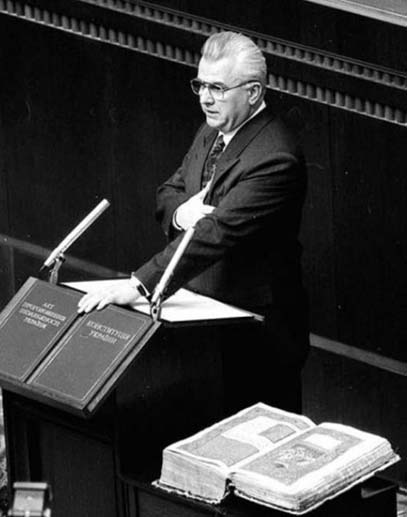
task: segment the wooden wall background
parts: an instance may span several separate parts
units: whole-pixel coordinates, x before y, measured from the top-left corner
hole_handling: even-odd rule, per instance
[[[202,119],[197,103],[189,89],[188,80],[194,76],[201,44],[211,31],[229,27],[251,34],[264,49],[269,66],[268,102],[284,114],[300,135],[306,151],[310,180],[302,233],[306,281],[311,298],[313,351],[305,373],[304,411],[316,420],[338,420],[386,435],[402,454],[407,455],[407,420],[404,402],[407,392],[406,272],[407,44],[404,27],[299,0],[258,0],[251,5],[239,0],[192,2],[185,0],[157,0],[153,3],[116,0],[0,0],[0,289],[0,301],[3,305],[28,275],[35,275],[50,250],[103,198],[110,199],[112,206],[71,249],[60,279],[112,276],[135,268],[163,245],[163,238],[154,220],[154,194],[156,186],[174,170],[191,142],[192,135]],[[406,484],[405,460],[390,473]]]

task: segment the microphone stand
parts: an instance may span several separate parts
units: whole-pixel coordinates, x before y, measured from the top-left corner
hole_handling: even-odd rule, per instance
[[[47,268],[50,269],[49,274],[49,282],[53,284],[57,284],[59,270],[65,259],[64,253],[73,243],[93,223],[111,204],[105,199],[104,199],[72,230],[50,254],[41,267],[40,272]]]
[[[60,253],[55,259],[52,269],[49,272],[49,282],[52,284],[56,285],[58,282],[58,278],[59,270],[65,260],[65,257],[63,253]],[[44,266],[40,269],[42,270]]]
[[[150,313],[153,320],[156,321],[160,318],[161,312],[161,306],[165,290],[174,273],[176,267],[183,254],[193,235],[195,228],[190,226],[185,232],[181,241],[166,268],[160,280],[156,286],[150,300]]]

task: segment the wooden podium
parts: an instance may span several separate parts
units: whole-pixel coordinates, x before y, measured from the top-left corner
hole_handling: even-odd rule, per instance
[[[169,300],[162,310],[162,320],[155,323],[148,314],[148,305],[140,303],[136,311],[113,306],[81,316],[76,313],[77,300],[83,295],[72,287],[89,291],[95,283],[71,284],[70,288],[57,286],[30,277],[0,315],[0,384],[3,389],[3,398],[10,487],[14,481],[47,481],[53,491],[52,516],[61,517],[283,517],[283,513],[231,497],[220,505],[209,505],[168,493],[151,485],[159,477],[162,450],[166,445],[192,434],[224,417],[223,400],[221,342],[227,339],[231,324],[243,327],[259,324],[256,315],[183,290]],[[395,485],[375,478],[338,497],[310,514],[317,517],[396,517]]]
[[[114,306],[79,316],[75,309],[82,294],[71,287],[89,290],[94,284],[81,283],[62,288],[30,277],[0,315],[0,383],[3,389],[3,398],[10,487],[14,481],[48,481],[54,494],[52,510],[57,517],[88,516],[106,517],[136,515],[130,513],[126,487],[129,479],[145,482],[159,473],[163,447],[200,429],[223,417],[222,384],[222,363],[219,341],[227,338],[229,325],[257,325],[255,315],[185,291],[168,300],[163,307],[161,321],[155,322],[149,317],[147,304],[141,304],[136,311]]]

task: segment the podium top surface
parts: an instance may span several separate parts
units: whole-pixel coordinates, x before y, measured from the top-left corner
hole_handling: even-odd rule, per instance
[[[255,319],[261,321],[262,317],[253,313],[224,303],[209,297],[195,293],[185,289],[179,289],[176,293],[163,302],[162,307],[160,320],[164,322],[177,323],[185,322],[226,320],[243,319]],[[71,282],[63,284],[67,286],[86,293],[93,292],[101,288],[117,285],[128,281],[128,278],[120,279]],[[150,309],[148,301],[143,297],[132,306],[137,311],[149,315]]]

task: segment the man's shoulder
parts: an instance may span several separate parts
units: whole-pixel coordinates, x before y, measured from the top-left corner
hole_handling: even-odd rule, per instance
[[[275,133],[283,138],[291,139],[296,137],[295,128],[291,125],[288,117],[286,113],[275,113],[271,111],[267,111],[265,114],[265,119],[267,122],[265,125],[265,130]]]
[[[299,142],[299,136],[296,130],[282,113],[276,114],[267,108],[264,112],[261,120],[257,121],[259,125],[261,125],[260,129],[256,134],[254,138],[255,148],[259,146],[265,151],[268,150],[271,152],[278,150],[289,152],[298,153],[300,145]]]

